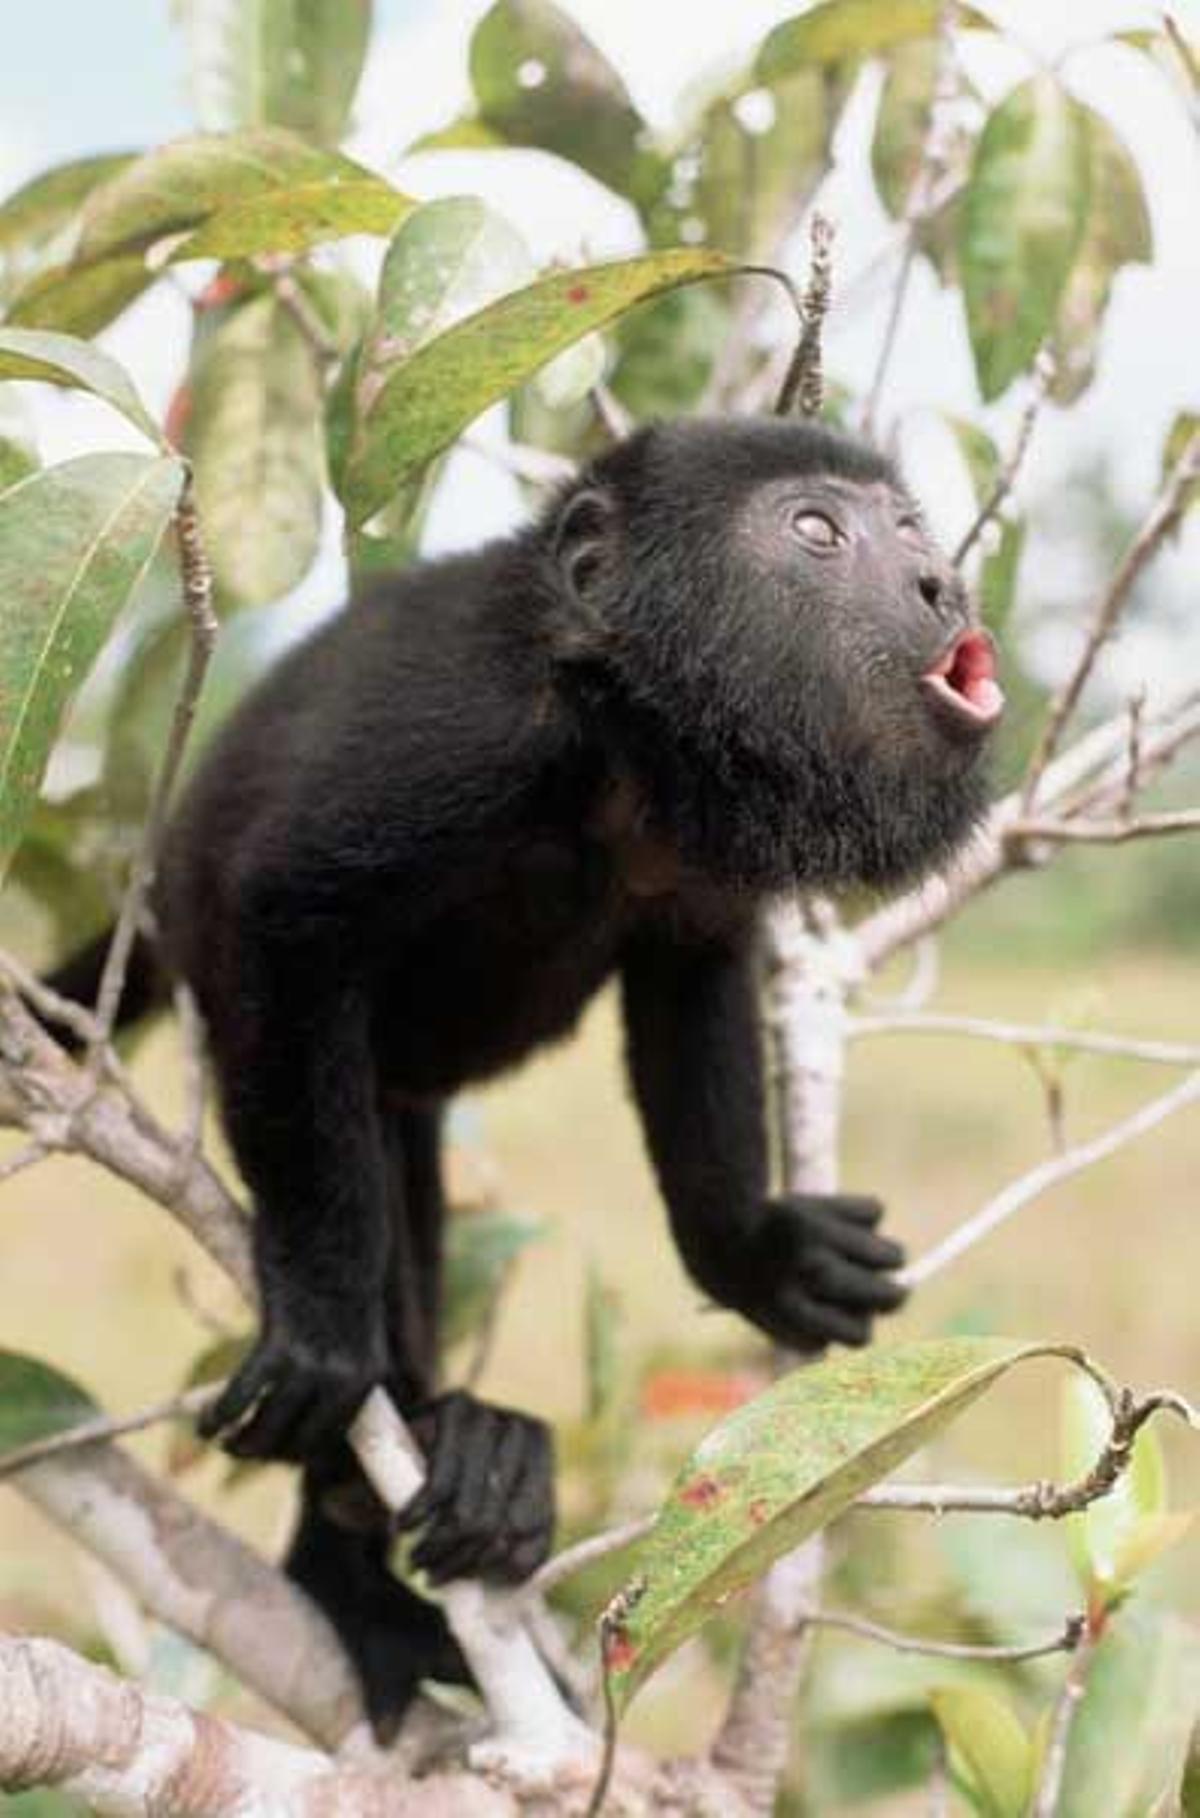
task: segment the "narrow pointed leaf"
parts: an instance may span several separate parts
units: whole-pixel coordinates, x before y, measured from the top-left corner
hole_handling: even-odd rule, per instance
[[[947,1687],[933,1694],[930,1700],[947,1741],[984,1818],[1024,1818],[1032,1788],[1033,1751],[1026,1731],[1005,1699],[976,1687]]]
[[[283,126],[320,143],[335,145],[344,132],[362,69],[371,27],[371,0],[184,0],[183,17],[188,39],[196,114],[203,129],[216,131],[265,125]]]
[[[346,467],[343,498],[353,523],[365,522],[405,482],[487,408],[516,389],[559,352],[646,299],[691,282],[736,272],[740,267],[717,252],[677,250],[646,257],[557,273],[504,298],[462,321],[403,361],[388,375],[359,418]]]
[[[88,339],[102,332],[155,282],[156,274],[148,269],[141,251],[88,261],[58,264],[39,272],[18,290],[5,314],[8,325],[42,329]]]
[[[112,357],[83,340],[68,335],[0,326],[0,380],[36,380],[71,389],[83,390],[109,403],[158,446],[163,446],[163,436],[140,399],[129,376]]]
[[[845,1509],[865,1487],[881,1479],[953,1421],[1018,1361],[1037,1356],[1074,1354],[1063,1349],[1000,1339],[947,1339],[878,1349],[796,1370],[710,1432],[683,1469],[637,1562],[637,1596],[607,1651],[608,1683],[618,1712],[663,1660],[703,1624],[718,1606]]]
[[[0,1455],[67,1430],[95,1416],[99,1410],[96,1402],[79,1384],[41,1360],[22,1353],[0,1349]]]
[[[991,114],[979,142],[960,219],[958,248],[970,336],[980,388],[985,401],[997,397],[1028,365],[1053,328],[1062,295],[1081,243],[1088,215],[1091,169],[1088,113],[1048,74],[1021,83]]]
[[[166,236],[195,228],[223,209],[314,185],[364,182],[374,174],[348,158],[316,148],[281,128],[263,127],[237,133],[200,135],[177,140],[147,154],[93,194],[86,207],[77,258],[84,260],[147,248]]]
[[[470,70],[482,124],[511,145],[533,146],[561,155],[616,190],[647,206],[654,202],[668,176],[664,160],[647,145],[648,127],[633,105],[621,76],[569,16],[549,0],[497,0],[476,27],[470,46]]]
[[[1176,417],[1168,433],[1163,451],[1162,464],[1162,478],[1165,483],[1197,435],[1200,435],[1200,416],[1193,412],[1181,412]],[[1185,496],[1185,510],[1191,512],[1200,504],[1200,479],[1188,486]]]
[[[176,507],[185,471],[179,460],[126,454],[88,455],[34,475],[0,496],[0,663],[0,871],[10,860],[31,812],[54,739],[67,706],[152,557]]]
[[[1051,395],[1058,403],[1071,403],[1094,378],[1100,334],[1114,279],[1123,264],[1149,262],[1153,255],[1153,236],[1139,171],[1128,151],[1101,114],[1086,109],[1090,158],[1089,205],[1083,237],[1060,304],[1052,345],[1056,367]]]
[[[940,0],[852,0],[826,0],[774,28],[762,45],[755,66],[758,80],[770,81],[809,66],[866,57],[906,41],[936,35],[941,8]],[[974,7],[962,7],[959,23],[964,26],[990,28],[990,21]]]
[[[360,180],[325,180],[280,189],[219,210],[205,225],[187,237],[171,255],[172,264],[199,258],[233,259],[304,251],[315,245],[356,234],[390,235],[414,204],[381,179],[367,176]]]
[[[194,374],[188,436],[194,465],[197,499],[219,590],[232,604],[261,604],[281,596],[305,578],[319,545],[324,474],[321,428],[323,394],[316,359],[299,326],[273,296],[266,295],[237,308],[207,344]]]

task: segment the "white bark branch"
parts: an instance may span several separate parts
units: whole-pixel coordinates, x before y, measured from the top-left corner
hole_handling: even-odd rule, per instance
[[[924,1012],[890,1011],[881,1014],[853,1015],[848,1022],[848,1035],[853,1038],[893,1035],[931,1035],[979,1039],[1016,1048],[1051,1048],[1171,1066],[1200,1067],[1200,1044],[1179,1043],[1082,1030],[1053,1025],[1011,1023],[963,1015]]]

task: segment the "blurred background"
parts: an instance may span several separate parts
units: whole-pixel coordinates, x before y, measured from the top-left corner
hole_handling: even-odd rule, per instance
[[[757,1347],[736,1321],[703,1309],[676,1264],[624,1089],[613,1003],[603,1001],[569,1046],[457,1110],[453,1161],[458,1199],[503,1206],[514,1263],[481,1379],[486,1392],[561,1422],[569,1519],[649,1508],[688,1439],[762,1364]],[[1139,168],[1153,233],[1153,254],[1116,274],[1094,381],[1070,408],[1046,407],[1016,489],[1025,534],[1005,636],[1014,683],[1001,770],[1011,776],[1091,601],[1154,494],[1171,423],[1200,404],[1200,152],[1194,125],[1148,59],[1109,41],[1071,53],[1068,86],[1116,128]],[[1133,1384],[1169,1383],[1200,1400],[1200,1125],[1193,1110],[1037,1204],[910,1303],[888,1335],[988,1330],[1079,1342]],[[1200,1040],[1200,848],[1194,839],[1068,854],[980,899],[941,942],[937,1009]],[[0,1346],[36,1352],[88,1381],[107,1406],[120,1411],[171,1392],[215,1330],[241,1324],[232,1297],[159,1210],[79,1160],[29,1172],[3,1189]],[[884,1197],[892,1231],[918,1252],[1048,1150],[1047,1078],[1025,1055],[983,1043],[891,1036],[855,1045],[843,1156],[845,1185]],[[474,193],[517,224],[538,263],[632,254],[643,242],[633,206],[577,167],[535,149],[405,151],[468,107],[467,45],[484,0],[381,0],[346,150],[419,198]],[[44,0],[5,19],[0,81],[0,194],[67,158],[157,144],[194,128],[187,36],[164,0]],[[918,260],[884,399],[883,423],[939,533],[953,543],[974,514],[970,482],[946,418],[967,415],[1008,448],[1026,399],[1019,386],[981,408],[960,299]],[[706,6],[572,0],[569,12],[622,73],[640,113],[664,136],[794,8],[780,0]],[[877,60],[858,73],[841,113],[821,206],[837,222],[836,287],[825,350],[831,380],[859,398],[871,383],[895,272],[876,258],[894,234],[866,154],[886,72]],[[1105,654],[1089,708],[1109,712],[1134,690],[1200,674],[1199,512],[1140,582],[1126,629]],[[991,8],[1013,37],[965,35],[961,60],[985,101],[1086,38],[1155,24],[1154,9],[1099,0],[1013,0]],[[914,1627],[987,1602],[971,1546],[997,1556],[1008,1535],[967,1538],[875,1541],[875,1577],[846,1559],[876,1614]],[[81,1592],[105,1618],[100,1577],[15,1499],[0,1494],[0,1612],[37,1629],[78,1635]],[[471,545],[520,521],[530,507],[517,481],[493,456],[510,429],[502,406],[452,456],[419,535],[424,552]],[[954,1468],[1028,1477],[1055,1470],[1057,1436],[1050,1371],[1037,1369],[982,1406],[951,1438]],[[169,409],[192,327],[188,292],[159,285],[107,333],[157,417]],[[1109,1123],[1156,1089],[1163,1076],[1135,1063],[1078,1056],[1054,1062],[1053,1092],[1068,1141]],[[236,1476],[210,1458],[187,1481],[249,1536],[274,1547],[287,1526],[288,1474],[270,1469]],[[916,1678],[831,1644],[820,1696],[838,1713],[906,1712]],[[681,1710],[715,1698],[721,1646],[687,1650],[646,1692],[634,1728],[678,1742]],[[34,409],[44,459],[124,444],[125,428],[87,399],[39,388]],[[279,648],[345,597],[338,530],[330,524],[306,579],[271,609],[262,648]],[[1009,1613],[1030,1600],[1054,1623],[1063,1560],[1036,1535],[1008,1578]],[[177,1119],[183,1101],[175,1036],[162,1027],[137,1044],[134,1071],[156,1106]],[[0,909],[0,935],[32,963],[50,959],[59,937],[33,897],[13,891]],[[1160,1566],[1165,1598],[1200,1619],[1200,1550],[1190,1541]],[[85,712],[56,758],[50,791],[77,788],[97,762]],[[1200,1499],[1196,1447],[1166,1435],[1180,1508]],[[1197,800],[1196,759],[1174,775],[1172,800]],[[863,1791],[846,1779],[818,1811],[849,1809]],[[367,278],[379,254],[355,243],[345,256]],[[1195,41],[1200,5],[1181,0],[1174,15]],[[168,1444],[160,1432],[135,1442],[155,1462]],[[805,240],[798,234],[786,260],[802,275]],[[599,1397],[608,1423],[587,1421]]]

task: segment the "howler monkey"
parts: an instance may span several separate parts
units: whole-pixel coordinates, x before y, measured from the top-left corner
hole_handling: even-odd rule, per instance
[[[203,1424],[237,1455],[304,1461],[306,1495],[289,1568],[327,1609],[361,1670],[375,1721],[394,1717],[419,1677],[463,1671],[438,1611],[387,1575],[385,1526],[362,1489],[340,1436],[368,1388],[385,1382],[428,1444],[430,1478],[406,1520],[420,1532],[414,1558],[435,1581],[466,1574],[520,1579],[545,1556],[553,1512],[550,1442],[540,1422],[457,1394],[437,1397],[436,1356],[443,1201],[438,1158],[439,1106],[567,1033],[607,979],[620,981],[632,1088],[682,1261],[703,1292],[797,1351],[867,1341],[873,1315],[898,1305],[898,1246],[876,1233],[876,1202],[839,1195],[773,1197],[769,1186],[753,958],[756,912],[770,891],[906,880],[948,856],[982,805],[984,736],[1001,709],[989,640],[886,458],[817,425],[749,420],[681,422],[642,430],[598,459],[526,529],[470,555],[421,564],[385,582],[290,655],[244,703],[202,761],[168,832],[154,897],[163,967],[191,984],[204,1018],[227,1131],[253,1200],[262,1319],[259,1340]]]

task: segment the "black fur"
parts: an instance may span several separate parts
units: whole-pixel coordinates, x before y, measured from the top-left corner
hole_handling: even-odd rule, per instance
[[[383,1602],[381,1543],[329,1515],[328,1485],[349,1462],[338,1438],[367,1388],[384,1380],[407,1410],[424,1403],[430,1486],[410,1513],[430,1575],[525,1576],[549,1546],[553,1507],[549,1442],[537,1421],[434,1393],[442,1199],[437,1167],[437,1103],[567,1033],[596,989],[616,974],[623,989],[632,1083],[682,1259],[706,1292],[797,1350],[867,1341],[873,1315],[899,1304],[897,1245],[875,1234],[874,1201],[770,1198],[754,977],[754,913],[768,889],[902,880],[946,857],[982,804],[981,741],[935,715],[918,678],[969,617],[960,584],[917,526],[890,464],[872,450],[815,426],[748,421],[687,423],[644,430],[596,462],[529,530],[468,556],[416,567],[386,583],[288,658],[245,704],[208,755],[172,824],[155,900],[167,965],[191,982],[206,1022],[228,1133],[255,1202],[262,1337],[206,1425],[236,1454],[307,1460],[309,1490],[291,1568],[332,1614],[366,1678],[376,1719],[406,1698],[417,1673],[457,1667],[441,1627]],[[820,510],[845,533],[836,551],[813,549],[797,533],[797,512]],[[379,1627],[400,1620],[403,1672]]]

